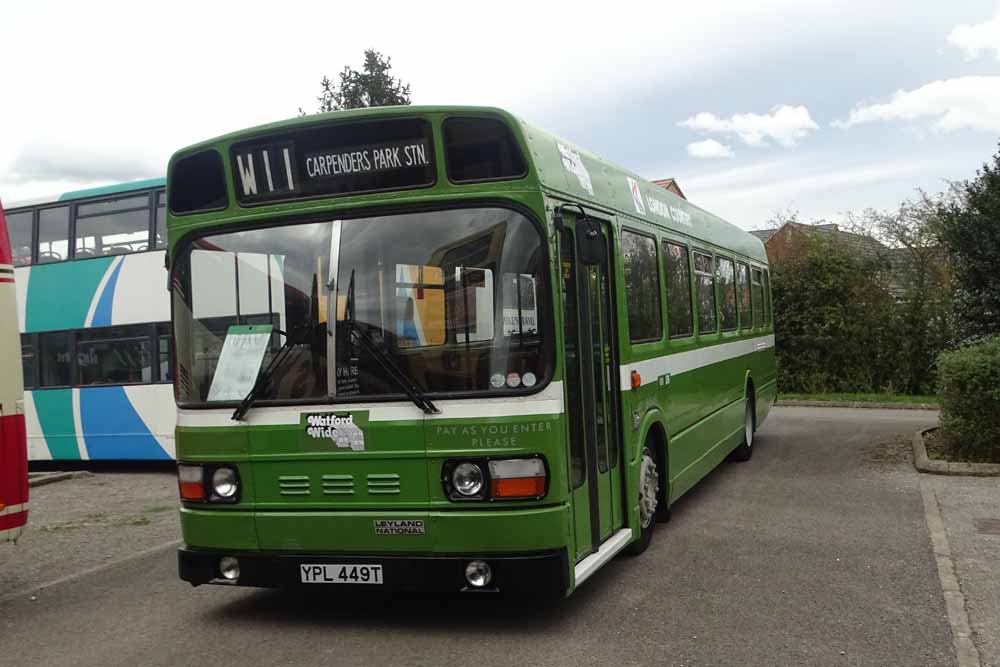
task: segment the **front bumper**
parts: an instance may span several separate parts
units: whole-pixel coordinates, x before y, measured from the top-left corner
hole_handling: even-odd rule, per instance
[[[300,566],[310,564],[382,565],[384,583],[380,585],[336,584],[331,586],[338,590],[362,588],[369,592],[374,588],[385,591],[446,593],[491,591],[524,595],[563,596],[569,588],[569,569],[566,549],[515,555],[464,554],[441,555],[352,555],[244,552],[194,549],[184,546],[178,550],[179,577],[195,586],[202,584],[217,584],[259,587],[283,587],[306,586],[319,589],[325,584],[301,584]],[[473,559],[485,560],[493,570],[493,580],[488,588],[473,589],[468,586],[464,573],[466,565]],[[240,576],[236,581],[224,580],[219,573],[219,559],[224,556],[234,556],[239,560]]]

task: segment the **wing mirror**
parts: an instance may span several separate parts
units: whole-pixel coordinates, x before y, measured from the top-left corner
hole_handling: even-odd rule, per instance
[[[604,238],[597,223],[589,218],[582,218],[576,226],[578,251],[580,261],[586,265],[598,265],[606,261],[607,256]]]

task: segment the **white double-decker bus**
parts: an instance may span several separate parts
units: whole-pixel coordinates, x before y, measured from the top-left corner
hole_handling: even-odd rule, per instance
[[[7,214],[17,306],[29,460],[35,461],[126,460],[168,460],[174,457],[173,430],[176,411],[171,385],[169,302],[165,273],[164,179],[155,179],[67,193],[51,198],[7,206]]]

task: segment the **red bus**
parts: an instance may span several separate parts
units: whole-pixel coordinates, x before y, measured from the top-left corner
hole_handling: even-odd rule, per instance
[[[28,510],[28,483],[26,437],[23,409],[23,381],[19,329],[12,257],[5,218],[0,204],[0,540],[17,540],[27,520]]]

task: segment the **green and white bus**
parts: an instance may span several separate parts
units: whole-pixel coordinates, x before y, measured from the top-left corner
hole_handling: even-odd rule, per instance
[[[767,258],[760,240],[639,177],[496,108],[411,106],[320,114],[237,132],[181,150],[169,162],[167,219],[178,423],[175,436],[184,545],[179,552],[180,578],[194,584],[376,586],[384,590],[482,591],[566,595],[622,550],[641,553],[673,503],[725,458],[746,460],[776,394]]]

